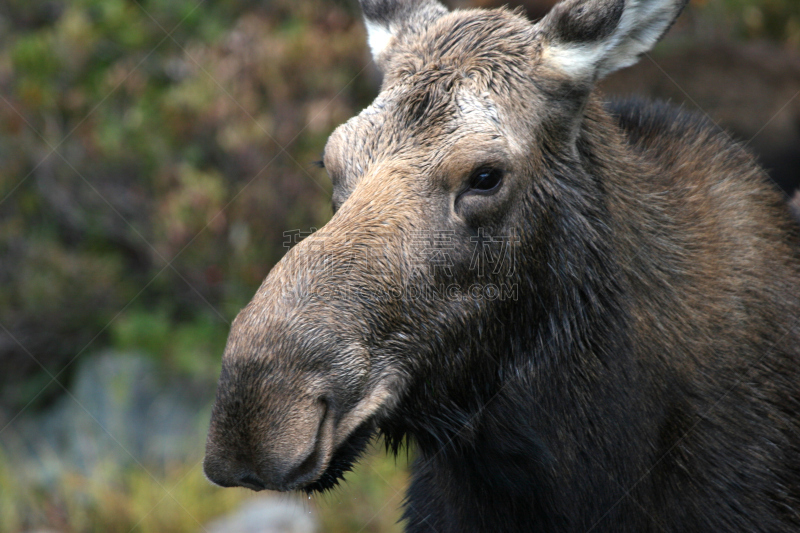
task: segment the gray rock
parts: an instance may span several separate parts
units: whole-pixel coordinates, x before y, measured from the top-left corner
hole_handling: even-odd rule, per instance
[[[241,508],[233,513],[215,520],[205,526],[201,532],[205,533],[316,533],[319,529],[317,520],[308,506],[298,499],[284,496],[266,496],[253,499],[243,504]]]
[[[134,464],[150,468],[177,462],[197,462],[202,456],[214,386],[161,376],[152,360],[141,355],[108,351],[91,357],[82,357],[70,390],[45,412],[32,416],[19,417],[3,433],[2,450],[14,458],[30,480],[45,484],[60,477],[64,470],[83,473],[94,478],[105,473],[110,477],[115,475],[118,468]]]

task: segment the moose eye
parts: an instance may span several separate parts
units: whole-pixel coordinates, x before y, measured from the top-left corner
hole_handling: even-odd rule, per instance
[[[486,193],[491,192],[497,189],[502,181],[503,175],[503,171],[496,168],[482,168],[475,171],[471,176],[469,182],[469,190],[481,193]]]

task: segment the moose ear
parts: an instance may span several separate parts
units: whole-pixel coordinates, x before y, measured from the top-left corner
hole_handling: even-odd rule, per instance
[[[407,28],[415,30],[421,29],[445,14],[447,10],[444,6],[435,0],[359,0],[363,12],[368,36],[368,41],[373,57],[377,63],[395,35]]]
[[[576,80],[594,81],[614,71],[635,64],[641,55],[650,50],[667,31],[689,0],[567,0],[556,5],[538,25],[546,41],[544,54],[547,61]]]

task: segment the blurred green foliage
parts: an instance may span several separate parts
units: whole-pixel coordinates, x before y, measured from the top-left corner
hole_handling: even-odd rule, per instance
[[[210,484],[203,475],[200,463],[172,465],[162,469],[147,469],[136,466],[123,468],[115,464],[102,464],[88,474],[74,471],[60,476],[46,487],[35,488],[10,467],[10,459],[0,452],[0,531],[11,533],[39,528],[53,529],[66,533],[131,533],[196,532],[213,519],[235,510],[255,494],[246,489],[221,489]],[[401,504],[407,483],[406,456],[401,454],[396,461],[383,455],[379,444],[360,461],[357,471],[350,474],[345,482],[334,491],[308,498],[303,502],[319,517],[320,531],[327,533],[401,533]],[[275,495],[280,498],[305,498],[299,495]]]
[[[709,9],[714,18],[726,20],[736,28],[739,37],[753,39],[769,39],[784,44],[789,48],[800,49],[800,3],[796,0],[694,0],[693,4],[702,9]]]

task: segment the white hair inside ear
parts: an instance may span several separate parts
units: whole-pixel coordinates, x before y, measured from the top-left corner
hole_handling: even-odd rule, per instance
[[[381,23],[368,20],[365,20],[365,24],[368,37],[368,42],[373,58],[377,61],[380,56],[388,46],[393,36],[390,26],[388,27],[381,24]]]
[[[368,36],[368,43],[374,59],[378,64],[398,33],[409,32],[419,32],[443,15],[447,13],[447,9],[436,0],[360,0]]]

